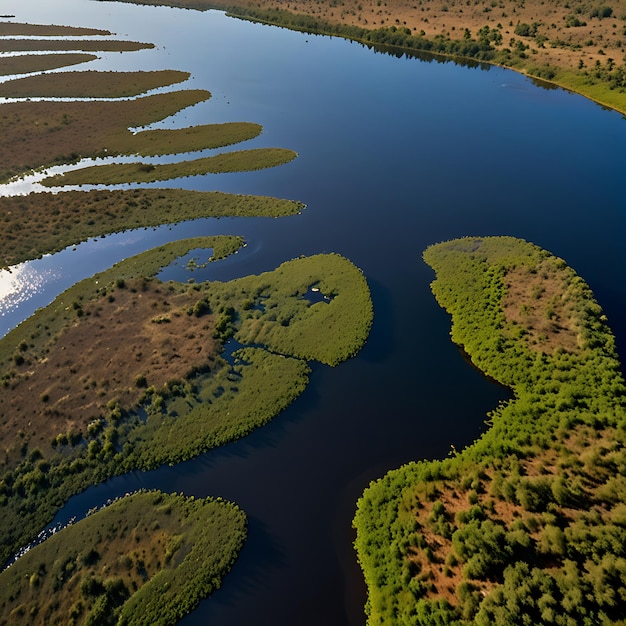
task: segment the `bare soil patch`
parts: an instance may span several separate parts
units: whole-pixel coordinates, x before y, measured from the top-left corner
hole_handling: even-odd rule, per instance
[[[45,359],[30,358],[27,350],[23,352],[24,362],[16,368],[19,373],[13,384],[0,397],[0,439],[5,442],[19,441],[5,451],[4,463],[12,464],[19,459],[18,446],[25,441],[45,452],[51,450],[51,440],[59,434],[72,430],[85,432],[88,424],[106,414],[106,406],[111,400],[119,402],[120,407],[130,409],[136,404],[146,386],[161,388],[169,381],[180,380],[195,368],[206,367],[211,359],[221,351],[221,347],[213,337],[215,321],[212,315],[190,316],[187,311],[199,298],[194,291],[172,292],[158,280],[137,279],[84,306],[77,302],[70,305],[76,310],[76,323],[63,332]]]
[[[575,324],[575,315],[570,303],[567,299],[567,281],[562,273],[552,273],[540,266],[535,272],[523,266],[519,266],[506,274],[506,285],[507,293],[503,301],[503,309],[506,319],[519,329],[523,329],[529,349],[551,354],[560,349],[573,353],[579,349],[578,334]]]

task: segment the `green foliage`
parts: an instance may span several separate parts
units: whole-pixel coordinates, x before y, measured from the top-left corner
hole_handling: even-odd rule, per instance
[[[514,33],[519,36],[529,37],[533,37],[536,35],[539,24],[537,23],[530,24],[524,23],[519,23],[515,26]]]
[[[531,244],[509,237],[459,239],[429,248],[423,256],[437,273],[431,288],[440,305],[452,314],[452,340],[462,345],[474,364],[489,376],[513,389],[514,399],[499,406],[490,416],[491,427],[479,440],[459,454],[443,461],[411,463],[371,484],[358,502],[354,524],[357,530],[356,548],[369,590],[367,610],[369,624],[397,624],[396,616],[412,613],[406,624],[568,624],[621,623],[626,617],[626,541],[623,502],[626,495],[624,437],[626,426],[626,391],[611,332],[587,285],[562,261]],[[420,513],[433,492],[450,497],[474,487],[467,497],[472,508],[459,511],[448,523],[452,532],[445,561],[449,576],[459,560],[464,579],[452,604],[443,603],[434,590],[415,583],[432,573],[406,570],[408,555],[422,554],[422,565],[432,562],[437,545],[416,540],[415,528],[425,517]],[[504,311],[509,286],[509,284],[541,277],[543,290],[554,289],[574,341],[564,345],[558,333],[542,344],[533,339],[532,331],[519,333],[520,323]],[[437,500],[425,522],[433,532],[445,511]],[[500,517],[495,502],[505,502],[518,518],[512,522]],[[419,597],[419,610],[410,611],[411,597]],[[479,492],[478,484],[491,481],[491,486]],[[535,303],[545,297],[537,292]]]
[[[310,360],[317,360],[330,365],[335,365],[355,355],[365,342],[373,320],[373,308],[366,279],[360,270],[340,255],[329,254],[297,259],[282,265],[270,274],[263,274],[258,277],[252,276],[233,281],[229,284],[233,294],[240,290],[244,304],[247,297],[264,302],[264,310],[251,311],[244,316],[235,338],[242,343],[261,344],[274,351]],[[310,303],[303,295],[315,284],[330,299],[326,302]]]
[[[308,382],[309,367],[305,361],[315,359],[334,365],[354,355],[365,341],[372,321],[372,307],[368,286],[360,270],[339,255],[320,255],[309,258],[298,258],[259,276],[250,276],[226,283],[168,284],[172,289],[196,295],[200,304],[190,307],[190,315],[216,315],[216,333],[221,340],[234,334],[239,343],[255,345],[234,350],[232,364],[220,357],[190,372],[183,380],[171,381],[161,388],[147,387],[147,378],[140,376],[129,384],[145,389],[138,406],[121,407],[114,398],[107,404],[106,413],[85,426],[86,438],[78,431],[58,434],[52,447],[54,453],[44,460],[31,454],[16,467],[3,475],[3,557],[27,542],[53,515],[62,502],[85,487],[119,473],[183,461],[209,449],[242,436],[273,418],[303,392]],[[161,266],[196,249],[212,247],[215,255],[235,251],[241,244],[240,238],[214,237],[175,242],[134,257],[71,288],[0,341],[0,361],[13,368],[11,359],[28,336],[29,358],[40,360],[55,346],[52,340],[75,322],[75,313],[67,303],[80,302],[83,306],[113,289],[128,289],[131,278],[154,275]],[[314,283],[329,297],[329,301],[312,304],[303,296]],[[248,305],[260,299],[265,303],[265,310]],[[290,317],[288,327],[279,322]]]
[[[0,573],[0,624],[11,624],[17,610],[46,617],[46,623],[68,623],[66,618],[81,619],[80,623],[96,625],[109,624],[174,624],[215,589],[234,562],[246,536],[246,517],[234,504],[221,500],[188,498],[156,492],[141,492],[121,499],[57,533],[31,550],[8,569]],[[167,549],[169,559],[161,559],[161,553]],[[37,594],[30,593],[33,587],[37,588]],[[141,528],[141,539],[135,532]]]

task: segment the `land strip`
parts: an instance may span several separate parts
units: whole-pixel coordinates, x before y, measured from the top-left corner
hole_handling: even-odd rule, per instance
[[[107,36],[112,34],[109,30],[79,27],[75,27],[60,25],[43,25],[13,22],[0,22],[0,36],[26,36],[35,37],[74,36]]]
[[[23,74],[34,72],[42,72],[48,70],[67,66],[80,64],[97,59],[97,56],[90,54],[68,53],[60,53],[58,54],[26,55],[10,56],[0,58],[0,76]]]
[[[0,146],[0,180],[37,168],[76,160],[82,157],[92,157],[119,154],[134,154],[135,144],[139,150],[145,145],[141,131],[135,134],[128,128],[139,127],[158,121],[176,113],[182,109],[209,99],[211,93],[201,90],[185,90],[148,96],[133,100],[110,102],[102,101],[80,102],[12,102],[3,104],[0,131],[4,139]]]
[[[116,72],[85,71],[73,72],[57,72],[14,79],[0,83],[0,97],[17,98],[39,97],[44,98],[60,97],[83,98],[121,98],[139,95],[153,89],[164,87],[187,80],[191,74],[187,72],[171,70]]]
[[[0,39],[0,52],[25,52],[54,51],[81,51],[85,52],[112,51],[116,52],[131,51],[135,51],[154,48],[154,44],[119,40],[44,40],[22,39]]]
[[[223,153],[214,156],[165,164],[152,164],[139,162],[90,166],[70,171],[44,179],[40,184],[50,187],[69,185],[112,185],[128,183],[145,183],[179,178],[197,175],[240,172],[251,171],[274,167],[288,163],[297,157],[297,153],[291,150],[280,148],[260,148],[251,150],[245,150]]]
[[[0,267],[7,267],[31,259],[56,252],[90,238],[121,231],[174,223],[205,217],[278,217],[300,213],[305,206],[300,202],[263,196],[253,196],[175,189],[135,189],[110,191],[102,190],[32,194],[25,196],[0,197],[0,222],[5,233],[0,258]]]

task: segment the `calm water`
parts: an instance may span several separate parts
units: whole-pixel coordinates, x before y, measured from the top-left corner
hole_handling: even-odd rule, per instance
[[[316,365],[306,394],[270,424],[245,439],[176,467],[118,478],[74,498],[58,518],[59,522],[117,495],[143,486],[197,495],[220,495],[238,502],[250,517],[250,538],[222,589],[182,622],[188,625],[297,624],[362,625],[365,591],[352,548],[351,522],[355,501],[369,481],[410,460],[446,456],[452,444],[462,448],[482,431],[485,413],[507,394],[468,366],[449,340],[449,318],[435,304],[428,286],[434,275],[421,260],[421,251],[431,243],[463,235],[514,235],[534,241],[567,260],[592,286],[616,333],[621,355],[626,354],[626,289],[622,276],[626,261],[626,195],[622,171],[626,156],[626,123],[620,116],[564,91],[540,89],[519,75],[496,68],[489,71],[378,54],[352,43],[232,20],[220,14],[73,0],[56,3],[4,0],[2,13],[14,13],[18,20],[104,27],[129,38],[155,42],[157,50],[107,55],[84,69],[180,69],[192,72],[188,87],[210,89],[214,98],[165,121],[162,126],[242,120],[263,123],[264,133],[243,147],[280,146],[297,150],[300,157],[289,165],[263,172],[189,178],[174,182],[179,187],[274,195],[302,200],[308,207],[300,216],[281,219],[233,219],[207,220],[107,237],[20,267],[21,287],[7,287],[0,335],[74,282],[134,253],[175,238],[218,233],[243,234],[249,245],[240,255],[193,273],[198,278],[228,278],[269,269],[300,254],[339,251],[365,270],[375,304],[375,323],[367,345],[358,357],[333,369]]]

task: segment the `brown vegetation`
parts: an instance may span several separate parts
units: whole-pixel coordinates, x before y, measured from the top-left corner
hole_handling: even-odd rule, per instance
[[[128,127],[140,127],[162,119],[177,112],[183,108],[210,98],[210,93],[202,90],[187,90],[149,96],[135,100],[111,102],[94,101],[90,102],[19,102],[3,104],[0,110],[0,130],[3,140],[0,144],[0,180],[36,168],[65,162],[84,157],[120,153],[132,153],[135,145],[142,142],[142,133],[133,134]]]
[[[23,74],[34,72],[41,72],[52,69],[80,64],[97,59],[97,56],[91,54],[69,53],[61,53],[57,54],[25,55],[9,56],[0,58],[0,76]]]
[[[0,22],[0,36],[22,36],[41,37],[64,36],[105,36],[113,34],[109,31],[100,29],[66,26],[60,25],[41,25],[25,23],[11,22]]]
[[[114,51],[118,52],[127,51],[133,51],[154,48],[154,44],[119,40],[45,40],[23,39],[0,39],[0,52],[23,52],[77,50],[86,52],[105,51]]]
[[[0,84],[0,96],[13,98],[36,97],[50,98],[55,97],[90,98],[119,98],[139,95],[147,91],[185,81],[191,75],[187,72],[171,70],[161,70],[159,71],[117,72],[109,71],[105,72],[93,71],[61,72],[42,74],[6,81]]]
[[[213,337],[215,322],[213,315],[190,316],[186,313],[198,299],[197,293],[185,289],[172,291],[158,281],[136,279],[84,306],[77,301],[67,305],[76,312],[76,323],[61,334],[50,353],[46,355],[32,355],[24,344],[15,369],[17,375],[0,397],[0,440],[17,442],[14,447],[4,449],[3,465],[11,467],[20,459],[19,445],[28,441],[31,448],[38,447],[47,455],[51,450],[51,442],[58,434],[73,431],[86,432],[90,422],[100,419],[110,401],[117,401],[122,408],[132,409],[147,386],[163,387],[168,381],[182,378],[196,367],[206,366],[209,360],[222,349]]]
[[[560,349],[572,352],[579,349],[578,330],[575,325],[575,317],[572,307],[572,303],[568,298],[568,286],[564,276],[541,266],[532,270],[524,266],[517,267],[506,274],[506,294],[502,304],[505,318],[526,336],[527,345],[532,350],[551,354]]]

